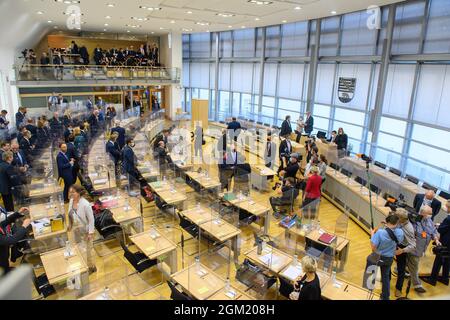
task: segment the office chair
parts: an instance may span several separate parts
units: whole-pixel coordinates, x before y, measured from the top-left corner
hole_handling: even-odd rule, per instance
[[[167,281],[167,283],[171,291],[170,299],[177,301],[194,300],[193,299],[183,292],[181,292],[169,281]]]
[[[48,276],[44,273],[36,277],[34,270],[32,273],[33,283],[36,290],[40,296],[42,298],[46,298],[50,296],[51,295],[56,293],[54,286],[49,284]]]
[[[370,184],[370,190],[375,193],[378,194],[379,194],[381,190],[376,186],[372,184]]]
[[[334,163],[330,163],[330,167],[338,171],[340,170],[340,166]]]
[[[121,246],[124,251],[124,256],[127,260],[135,269],[138,273],[141,273],[147,269],[148,269],[157,264],[157,259],[150,260],[146,255],[140,252],[138,252],[134,253],[130,251],[123,241],[119,241]]]
[[[294,287],[291,283],[291,282],[282,277],[278,277],[279,281],[280,281],[279,292],[282,296],[288,299],[289,299],[289,297],[290,293],[294,291]]]
[[[256,123],[259,125],[263,125],[263,122],[257,121]]]
[[[188,220],[178,212],[177,213],[180,221],[179,222],[180,227],[188,233],[194,238],[197,238],[199,234],[199,231],[198,226]]]
[[[383,169],[386,169],[387,166],[384,164],[380,162],[376,161],[375,160],[374,165]]]
[[[367,184],[367,181],[362,178],[358,176],[355,178],[355,181],[364,186],[368,185]]]
[[[435,192],[436,194],[438,189],[435,187],[425,182],[422,184],[422,188],[426,189],[427,190],[431,190]]]
[[[439,194],[439,196],[447,200],[449,200],[450,198],[450,193],[446,192],[445,192],[441,190]]]
[[[348,177],[351,177],[352,176],[352,172],[349,171],[343,168],[341,169],[341,173]]]
[[[419,179],[418,178],[407,174],[405,177],[407,180],[415,184],[418,184],[419,183]]]
[[[270,127],[270,124],[266,123],[263,124],[265,125],[263,126]]]
[[[397,169],[393,168],[389,168],[389,172],[390,172],[398,176],[401,176],[401,171]]]
[[[255,123],[255,120],[251,119],[247,120],[251,123]]]

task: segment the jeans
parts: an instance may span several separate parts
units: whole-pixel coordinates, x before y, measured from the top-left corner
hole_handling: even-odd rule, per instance
[[[406,269],[407,261],[407,253],[403,253],[401,254],[396,256],[397,266],[397,272],[398,272],[396,284],[396,289],[400,291],[402,291],[403,284],[404,282]]]
[[[390,288],[391,272],[391,268],[393,261],[393,257],[385,257],[383,255],[378,263],[379,268],[380,266],[381,272],[382,289],[381,298],[383,300],[389,300],[390,298]]]

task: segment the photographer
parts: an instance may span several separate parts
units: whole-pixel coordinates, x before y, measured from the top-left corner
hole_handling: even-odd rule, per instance
[[[438,281],[448,286],[449,284],[449,279],[450,271],[449,273],[450,261],[450,200],[447,200],[445,208],[448,214],[446,218],[439,226],[438,231],[440,235],[440,242],[442,243],[441,250],[437,251],[434,251],[436,255],[433,265],[432,269],[431,276],[422,278],[423,281],[435,287],[437,281]],[[441,278],[438,276],[442,266],[443,269]]]
[[[272,208],[274,212],[274,216],[278,218],[279,214],[276,207],[279,206],[292,204],[293,202],[297,197],[299,193],[299,192],[295,187],[295,182],[294,178],[290,177],[288,177],[285,182],[284,186],[280,186],[277,191],[277,194],[281,194],[281,197],[270,197],[269,200]]]

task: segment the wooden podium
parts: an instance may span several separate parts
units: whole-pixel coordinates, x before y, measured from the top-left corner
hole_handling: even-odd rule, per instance
[[[196,122],[201,122],[201,126],[204,130],[208,128],[208,120],[209,106],[209,102],[208,100],[204,100],[192,99],[191,102],[191,126],[193,130],[196,126]]]

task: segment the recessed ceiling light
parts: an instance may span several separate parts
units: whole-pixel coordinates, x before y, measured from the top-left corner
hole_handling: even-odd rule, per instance
[[[258,5],[269,5],[273,3],[272,1],[268,1],[252,0],[248,0],[248,3],[250,3]]]
[[[110,24],[106,23],[105,22],[104,26],[108,26]]]
[[[242,29],[247,28],[245,26],[241,26]]]
[[[108,29],[104,29],[102,30],[106,32],[107,30]]]
[[[58,26],[55,26],[52,28],[57,29],[58,29]]]
[[[228,28],[232,28],[231,24],[230,26],[229,24]]]
[[[171,20],[170,23],[173,24],[176,22],[173,20]]]
[[[72,2],[70,1],[64,1],[65,4],[70,4]]]
[[[159,11],[163,8],[157,7],[150,7],[144,6],[140,6],[138,7],[145,10],[154,11]]]
[[[286,20],[282,20],[282,23],[286,23],[288,21]]]
[[[112,8],[112,7],[116,6],[114,4],[110,3],[108,3],[107,6],[108,7]]]
[[[297,10],[299,10],[303,9],[299,6],[298,6],[293,9]]]
[[[235,16],[234,14],[228,13],[218,13],[215,15],[220,16],[226,18]]]
[[[335,11],[331,11],[332,16],[333,15],[336,15],[338,13]]]
[[[125,31],[128,33],[130,33],[130,30]]]
[[[158,28],[161,30],[164,30],[164,28],[162,27]]]
[[[189,32],[193,30],[190,28],[183,28],[182,31],[187,32]]]
[[[37,11],[36,14],[41,15],[45,12],[42,11]]]
[[[106,19],[111,19],[111,16],[107,15],[109,16],[105,16]]]
[[[198,25],[205,26],[210,25],[210,23],[208,22],[200,22],[202,21],[194,23]]]
[[[255,21],[259,21],[261,19],[259,18],[255,18]]]
[[[185,12],[188,14],[192,14],[194,12],[190,11]]]
[[[207,30],[205,31],[209,33],[211,31]]]
[[[153,30],[151,33],[152,34],[154,34]]]
[[[46,21],[49,23],[50,23],[54,22],[51,20]]]

